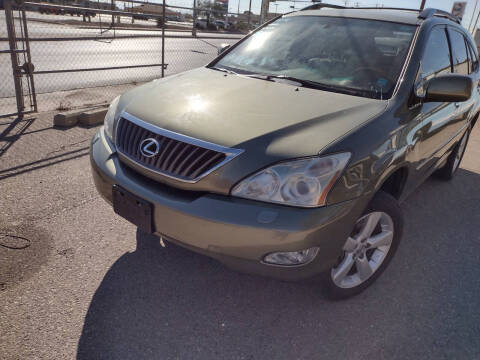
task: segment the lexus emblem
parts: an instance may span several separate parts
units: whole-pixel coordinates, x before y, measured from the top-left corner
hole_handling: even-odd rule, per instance
[[[160,145],[158,141],[156,139],[152,138],[147,138],[140,143],[139,149],[142,155],[148,158],[150,158],[158,154],[160,149]]]

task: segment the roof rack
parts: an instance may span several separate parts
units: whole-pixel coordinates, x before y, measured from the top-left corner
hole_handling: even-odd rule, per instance
[[[440,17],[444,17],[457,23],[457,24],[461,24],[461,23],[460,19],[449,13],[445,11],[432,8],[429,8],[422,10],[418,17],[420,19],[426,20],[435,16]]]
[[[347,7],[339,5],[328,4],[320,3],[315,3],[317,4],[310,5],[306,7],[301,9],[301,11],[306,10],[315,10],[323,8],[344,9],[365,10],[392,10],[407,11],[420,12],[420,10],[418,9],[409,8],[387,7]]]
[[[382,7],[346,7],[338,5],[326,4],[321,3],[317,3],[301,9],[300,11],[309,10],[316,10],[324,8],[343,9],[370,10],[391,10],[410,11],[419,12],[418,18],[424,20],[431,18],[435,16],[439,17],[443,17],[453,21],[457,23],[457,24],[461,24],[461,20],[453,15],[445,11],[433,8],[429,8],[422,10],[418,9],[406,8]]]
[[[419,9],[407,8],[389,7],[379,6],[380,7],[375,7],[369,6],[371,7],[348,7],[347,9],[369,10],[392,10],[407,11],[420,12],[420,10]]]
[[[317,4],[310,5],[306,7],[301,9],[300,11],[311,10],[315,10],[325,8],[341,9],[345,9],[347,8],[343,6],[330,4],[316,3]]]

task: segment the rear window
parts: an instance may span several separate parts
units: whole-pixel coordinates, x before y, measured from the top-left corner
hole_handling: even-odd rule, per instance
[[[469,61],[470,73],[472,73],[478,70],[479,63],[477,55],[470,42],[470,41],[467,40],[467,45],[469,52]]]
[[[452,56],[454,68],[454,72],[457,73],[466,75],[469,73],[468,58],[466,45],[464,36],[459,32],[455,30],[451,29],[449,30],[452,50]]]

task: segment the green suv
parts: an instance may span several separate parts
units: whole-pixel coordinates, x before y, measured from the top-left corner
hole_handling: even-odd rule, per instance
[[[329,296],[343,298],[359,293],[380,275],[394,255],[402,236],[403,220],[399,203],[433,173],[446,180],[452,179],[463,156],[470,132],[479,114],[479,62],[477,50],[471,37],[453,16],[439,10],[355,9],[317,4],[272,20],[231,47],[225,47],[217,58],[206,66],[142,85],[115,99],[110,106],[102,129],[94,136],[91,146],[91,161],[96,188],[118,214],[135,224],[143,231],[217,259],[228,266],[241,271],[291,280],[314,276],[322,276]]]

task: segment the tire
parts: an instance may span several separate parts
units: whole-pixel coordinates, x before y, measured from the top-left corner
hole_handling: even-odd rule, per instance
[[[457,171],[462,160],[467,146],[470,133],[470,128],[468,128],[465,133],[461,139],[457,144],[452,152],[449,156],[445,165],[434,173],[436,177],[440,179],[445,181],[449,181],[453,179]]]
[[[323,275],[323,283],[327,297],[333,300],[345,299],[358,294],[371,285],[384,271],[393,257],[399,245],[402,236],[404,223],[402,212],[397,200],[387,192],[379,191],[373,198],[363,215],[358,219],[352,234],[346,241],[344,247],[344,252],[337,265]],[[372,228],[371,235],[363,239],[368,232],[368,228]],[[365,263],[372,272],[365,271]],[[362,264],[363,271],[358,270],[360,265],[356,264]],[[375,243],[383,245],[375,247]],[[350,259],[353,264],[349,265]]]

